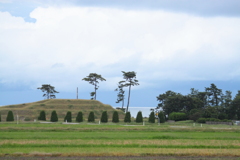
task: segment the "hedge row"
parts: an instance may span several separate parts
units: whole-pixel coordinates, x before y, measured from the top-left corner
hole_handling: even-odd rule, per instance
[[[187,119],[187,115],[185,113],[177,112],[174,112],[170,113],[168,120],[169,118],[169,120],[173,120],[177,121],[186,120]]]
[[[231,120],[227,120],[227,119],[222,120],[214,118],[200,118],[196,121],[199,123],[206,123],[206,121],[220,122],[233,122]]]

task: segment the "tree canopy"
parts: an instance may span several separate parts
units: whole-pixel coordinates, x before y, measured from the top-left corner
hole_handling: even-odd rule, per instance
[[[105,81],[107,80],[100,75],[95,73],[90,73],[88,76],[82,79],[84,81],[86,81],[93,85],[94,85],[94,92],[91,92],[90,95],[92,98],[90,99],[94,100],[92,99],[96,100],[97,93],[95,92],[98,90],[99,86],[98,87],[99,81]]]
[[[162,110],[164,114],[168,116],[174,112],[185,113],[188,119],[191,119],[195,121],[199,118],[214,118],[222,120],[225,119],[240,119],[240,90],[233,100],[232,98],[232,92],[227,90],[224,95],[221,89],[217,88],[216,84],[212,84],[208,87],[205,87],[205,90],[201,92],[196,89],[192,88],[190,90],[190,94],[184,95],[171,91],[167,91],[163,93],[156,97],[159,102],[158,106],[155,108],[155,112],[158,112]]]
[[[130,101],[131,87],[134,86],[139,85],[138,80],[136,78],[136,72],[132,71],[128,72],[122,71],[123,75],[123,79],[125,80],[119,82],[120,85],[121,83],[122,87],[128,87],[128,96],[127,107],[126,112],[128,112],[128,109]]]
[[[42,90],[42,92],[46,92],[43,94],[43,97],[46,97],[48,99],[52,99],[56,98],[55,93],[59,93],[59,92],[55,90],[55,87],[50,85],[51,84],[43,84],[42,87],[36,88]]]

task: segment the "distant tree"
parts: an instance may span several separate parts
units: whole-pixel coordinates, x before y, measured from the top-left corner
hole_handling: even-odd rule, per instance
[[[142,112],[140,110],[137,114],[136,119],[136,123],[142,123],[143,121]]]
[[[160,95],[156,97],[159,102],[158,106],[156,108],[157,112],[161,109],[167,114],[165,115],[169,115],[172,112],[174,111],[172,110],[176,110],[176,106],[171,107],[173,106],[171,106],[171,102],[170,98],[172,98],[180,94],[175,92],[169,90],[169,91],[164,92],[166,93],[160,94]]]
[[[160,121],[160,123],[165,123],[165,117],[163,111],[161,111],[158,113],[158,117]]]
[[[55,93],[60,93],[56,91],[55,88],[56,87],[54,87],[49,84],[43,84],[42,87],[36,88],[42,90],[42,92],[46,92],[43,94],[43,97],[46,97],[48,99],[52,99],[56,98]]]
[[[90,111],[92,112],[89,113],[88,122],[94,122],[95,120],[94,112]]]
[[[76,122],[83,122],[83,113],[82,112],[78,112],[78,114],[76,118]]]
[[[114,123],[118,123],[119,121],[119,116],[117,111],[115,111],[113,112],[112,121]]]
[[[68,111],[64,119],[65,120],[63,121],[72,122],[72,115],[70,111]]]
[[[151,112],[149,116],[149,122],[151,123],[155,123],[155,113],[153,112]]]
[[[228,114],[229,119],[235,120],[238,119],[239,121],[240,117],[240,91],[238,91],[238,93],[233,100],[231,104],[229,109]]]
[[[189,116],[189,119],[194,121],[195,122],[200,118],[202,118],[202,111],[199,109],[192,109],[189,113],[188,118]]]
[[[53,111],[52,112],[50,121],[53,122],[57,122],[58,121],[58,117],[56,111],[55,110]]]
[[[120,81],[123,86],[124,87],[128,87],[129,91],[128,92],[128,99],[126,112],[128,112],[128,111],[130,100],[131,87],[134,86],[139,85],[138,80],[136,78],[136,72],[132,71],[130,72],[126,72],[122,71],[123,75],[123,77],[124,81]]]
[[[9,111],[7,115],[6,121],[14,121],[14,116],[12,111]]]
[[[94,92],[91,92],[90,94],[92,98],[90,99],[94,100],[92,99],[96,100],[96,94],[97,96],[96,92],[99,87],[98,85],[99,81],[105,81],[107,80],[102,77],[102,76],[95,73],[91,73],[86,77],[82,79],[82,80],[86,81],[93,85],[94,85]]]
[[[46,115],[45,111],[41,111],[39,116],[38,119],[39,120],[46,121]]]
[[[1,121],[1,111],[0,113],[0,123]]]
[[[124,102],[125,94],[124,96],[125,91],[123,89],[124,85],[123,84],[124,81],[120,81],[118,84],[118,88],[115,89],[115,91],[119,91],[117,96],[117,100],[116,103],[118,103],[122,102],[122,110],[124,106]]]
[[[103,111],[102,114],[101,118],[101,122],[106,123],[108,122],[108,118],[107,111]]]
[[[210,87],[206,87],[205,90],[207,93],[208,97],[208,101],[209,105],[214,106],[219,106],[219,104],[223,101],[222,98],[223,97],[222,90],[217,88],[217,86],[216,85],[212,83]]]
[[[128,111],[125,115],[124,122],[126,122],[130,123],[131,121],[131,113],[129,112]]]

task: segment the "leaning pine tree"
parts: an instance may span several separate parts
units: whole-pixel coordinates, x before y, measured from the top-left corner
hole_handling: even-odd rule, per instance
[[[78,112],[78,114],[76,118],[76,122],[83,122],[83,113],[82,112]]]
[[[149,122],[151,123],[155,123],[155,116],[154,112],[151,112],[149,116]]]
[[[58,117],[56,111],[53,111],[51,115],[51,117],[50,121],[53,122],[57,122],[58,121]]]
[[[119,116],[117,111],[114,111],[112,119],[113,124],[114,123],[118,123],[119,121]]]
[[[128,111],[125,115],[124,122],[126,122],[130,123],[131,121],[131,113],[129,112]]]
[[[14,119],[13,112],[11,111],[9,111],[7,116],[6,121],[14,121]]]
[[[102,114],[101,118],[101,122],[106,123],[108,122],[108,118],[107,111],[103,111]]]
[[[142,123],[143,121],[142,113],[143,112],[139,111],[136,118],[136,123]]]
[[[46,120],[46,116],[45,111],[41,111],[39,116],[38,119],[39,120],[47,121]]]
[[[95,121],[94,112],[90,111],[92,112],[89,113],[88,122],[94,122]]]
[[[72,115],[70,111],[68,111],[64,119],[65,123],[67,121],[68,122],[72,122]]]

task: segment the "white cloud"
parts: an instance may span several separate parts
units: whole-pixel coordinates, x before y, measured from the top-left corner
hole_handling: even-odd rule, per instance
[[[36,19],[36,23],[28,23],[19,17],[14,17],[6,12],[0,12],[0,31],[1,35],[0,40],[0,80],[5,83],[21,82],[25,84],[31,84],[33,88],[45,83],[55,84],[56,87],[66,91],[77,86],[82,88],[86,88],[86,82],[82,82],[82,78],[93,72],[98,73],[107,79],[107,82],[100,83],[107,89],[112,90],[119,79],[121,80],[122,71],[136,71],[142,87],[152,86],[153,82],[159,80],[212,80],[239,79],[239,72],[240,67],[237,60],[240,58],[239,52],[240,22],[240,18],[215,17],[207,18],[191,16],[186,14],[181,14],[159,11],[125,10],[105,8],[87,7],[51,7],[47,8],[37,8],[29,15]]]

